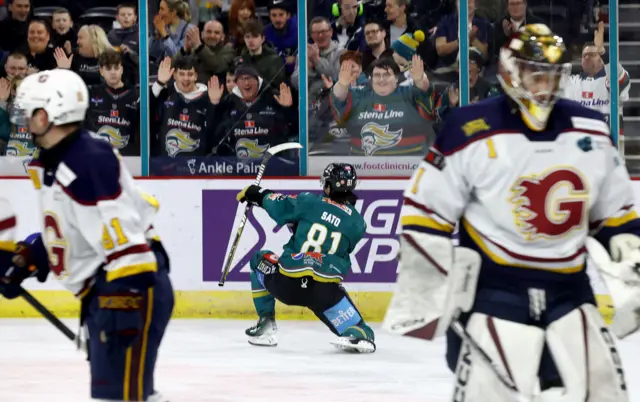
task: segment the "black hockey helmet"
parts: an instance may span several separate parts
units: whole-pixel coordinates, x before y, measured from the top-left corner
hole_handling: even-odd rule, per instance
[[[329,186],[329,196],[338,193],[350,193],[357,187],[357,176],[355,168],[351,164],[343,163],[330,163],[324,170],[320,179],[323,189]]]
[[[500,51],[500,69],[498,78],[506,94],[518,105],[524,121],[531,130],[541,131],[546,127],[549,116],[555,103],[562,93],[564,84],[568,79],[571,72],[571,61],[564,42],[562,38],[551,31],[549,27],[543,24],[530,24],[522,27],[510,37],[505,45]]]

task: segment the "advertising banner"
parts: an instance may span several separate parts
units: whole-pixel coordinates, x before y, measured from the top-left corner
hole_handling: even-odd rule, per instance
[[[31,160],[31,157],[17,156],[7,156],[3,157],[0,157],[0,176],[27,177],[26,167]],[[132,175],[137,176],[141,174],[141,157],[123,157],[124,161]]]
[[[395,283],[398,264],[396,258],[399,248],[398,234],[399,228],[399,215],[402,204],[402,190],[371,190],[365,189],[356,191],[359,197],[356,208],[362,215],[367,225],[365,237],[359,242],[352,254],[352,272],[345,282],[369,283]],[[236,201],[237,190],[202,190],[203,244],[203,281],[219,281],[224,263],[236,234],[245,206]],[[254,253],[262,249],[268,249],[276,253],[280,253],[292,234],[287,226],[278,226],[262,208],[253,208],[249,216],[227,280],[231,282],[238,281],[249,281],[249,261]],[[305,190],[278,190],[284,194],[298,193]]]
[[[338,161],[352,164],[360,177],[380,177],[389,176],[410,177],[417,168],[422,158],[415,156],[400,156],[396,157],[388,156],[375,156],[371,157],[363,156],[309,156],[308,161],[308,174],[312,176],[317,176],[321,175],[325,167],[330,163]]]
[[[257,175],[262,159],[242,159],[234,157],[219,157],[215,156],[207,157],[200,157],[178,156],[176,157],[153,157],[150,161],[150,175],[155,176],[247,176],[254,177]],[[270,161],[266,168],[265,175],[270,176],[299,176],[299,162],[298,158],[287,158],[273,157]]]

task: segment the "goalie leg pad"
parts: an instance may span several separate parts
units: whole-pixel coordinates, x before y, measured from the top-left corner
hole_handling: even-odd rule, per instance
[[[596,307],[590,303],[583,305],[550,324],[546,332],[547,343],[553,356],[565,388],[565,395],[562,401],[585,400],[588,395],[589,400],[604,402],[624,402],[628,401],[627,389],[620,357],[611,333],[604,323],[600,314]]]
[[[473,250],[457,247],[454,253],[451,240],[444,237],[412,231],[408,231],[403,234],[401,241],[399,274],[396,287],[382,327],[393,333],[430,340],[444,334],[457,310],[469,311],[473,304],[481,261],[479,254]]]
[[[512,380],[520,393],[526,396],[532,396],[537,383],[538,367],[544,343],[544,331],[539,328],[497,318],[480,313],[472,313],[467,326],[468,333],[489,356],[500,369],[503,374]],[[452,401],[464,400],[468,402],[484,401],[501,402],[510,402],[514,400],[513,393],[506,388],[498,379],[494,372],[477,356],[475,351],[467,343],[463,343],[462,348],[456,369],[456,381]]]

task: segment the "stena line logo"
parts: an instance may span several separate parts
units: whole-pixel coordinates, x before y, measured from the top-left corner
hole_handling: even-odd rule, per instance
[[[359,190],[356,208],[362,215],[367,225],[367,232],[357,245],[351,255],[352,271],[345,281],[350,282],[370,282],[391,283],[395,282],[397,271],[397,256],[399,249],[399,215],[402,204],[402,190]],[[226,258],[236,234],[244,209],[244,204],[238,204],[235,198],[236,190],[204,190],[203,196],[203,281],[218,281]],[[280,255],[291,236],[291,231],[288,226],[278,226],[262,208],[253,208],[250,214],[228,276],[228,281],[248,281],[250,272],[249,263],[253,255],[260,250],[269,250]],[[295,191],[283,191],[284,194],[294,194],[305,190]]]

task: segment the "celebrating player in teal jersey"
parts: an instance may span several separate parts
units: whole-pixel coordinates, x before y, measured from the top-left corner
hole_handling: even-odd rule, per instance
[[[293,234],[280,257],[268,250],[261,250],[254,255],[250,263],[253,300],[259,316],[258,323],[246,331],[251,345],[276,346],[275,299],[280,300],[283,304],[307,307],[339,337],[333,344],[342,350],[370,353],[375,351],[374,334],[340,283],[351,270],[350,254],[364,235],[366,228],[365,221],[354,206],[357,197],[353,192],[358,181],[354,167],[348,164],[331,163],[326,167],[321,178],[323,194],[301,193],[297,195],[284,195],[252,185],[247,187],[237,195],[238,201],[262,207],[278,225],[290,225]]]

